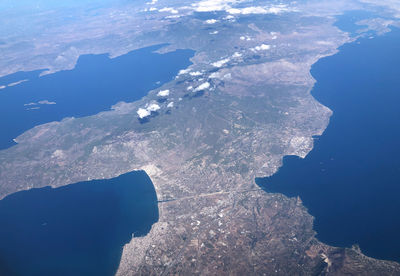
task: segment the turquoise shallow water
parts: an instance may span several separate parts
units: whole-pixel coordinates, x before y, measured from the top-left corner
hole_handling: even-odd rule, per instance
[[[191,64],[189,60],[195,52],[189,50],[179,50],[165,54],[153,53],[162,46],[153,46],[134,51],[122,56],[112,59],[105,55],[86,55],[80,57],[75,69],[38,77],[41,71],[27,72],[20,72],[0,78],[0,86],[27,79],[28,81],[0,90],[0,130],[0,150],[7,148],[15,144],[12,140],[25,131],[37,125],[53,121],[58,121],[66,117],[81,117],[95,114],[101,111],[107,110],[114,104],[120,101],[130,102],[139,99],[147,94],[149,90],[154,89],[171,80],[175,77],[179,70],[185,68]]]
[[[82,182],[54,189],[48,187],[19,192],[8,196],[0,201],[0,275],[42,276],[63,275],[113,275],[119,264],[123,245],[129,242],[132,236],[142,236],[148,233],[153,223],[158,222],[158,209],[156,193],[153,184],[145,172],[139,171],[126,174],[113,179]]]
[[[327,129],[321,137],[315,137],[315,147],[304,160],[296,157],[285,157],[283,167],[271,178],[257,179],[257,183],[269,192],[283,193],[288,196],[300,196],[308,210],[315,218],[314,229],[318,232],[317,237],[322,241],[335,246],[350,246],[358,243],[364,253],[373,257],[400,261],[400,219],[399,215],[400,209],[400,107],[400,56],[399,52],[400,38],[400,29],[394,29],[390,33],[373,39],[363,38],[354,43],[342,46],[338,54],[318,61],[313,67],[311,73],[317,81],[312,93],[317,100],[332,109],[334,113]]]

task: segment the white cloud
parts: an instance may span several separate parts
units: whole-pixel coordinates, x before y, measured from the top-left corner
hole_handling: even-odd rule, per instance
[[[28,79],[23,79],[25,80],[22,80],[8,84],[9,87],[15,86],[21,83],[28,81]]]
[[[251,37],[247,36],[242,36],[241,35],[240,40],[245,41],[243,40],[250,41],[253,39]]]
[[[231,60],[228,58],[225,59],[223,59],[219,61],[217,61],[211,64],[212,66],[217,67],[218,67],[218,68],[223,66]]]
[[[161,97],[165,97],[169,96],[170,90],[166,89],[168,90],[162,90],[157,93],[157,96]]]
[[[157,0],[153,0],[150,2],[145,3],[148,5],[153,5],[157,3],[159,1]]]
[[[159,12],[169,12],[173,14],[177,14],[178,12],[179,11],[173,8],[167,7],[164,8],[160,9]]]
[[[269,8],[268,11],[269,13],[276,14],[283,12],[289,11],[289,10],[286,5],[280,4],[281,5],[277,5]]]
[[[196,88],[195,87],[194,92],[196,92],[204,90],[209,88],[210,87],[210,83],[208,82],[206,82],[200,85]]]
[[[59,149],[58,149],[54,151],[52,155],[52,158],[63,158],[65,155],[63,151]]]
[[[215,72],[211,74],[210,74],[209,78],[212,79],[219,79],[221,80],[226,79],[230,79],[232,78],[231,73],[228,73],[223,75],[219,72]]]
[[[164,17],[167,19],[172,19],[179,18],[182,16],[180,15],[172,15]]]
[[[235,17],[231,15],[228,15],[222,19],[226,20],[230,20],[235,19]]]
[[[149,8],[149,11],[156,11],[158,9],[156,8],[153,7]]]
[[[209,19],[204,22],[207,24],[214,24],[218,22],[218,20],[214,19]]]
[[[325,46],[327,46],[325,45],[330,46],[334,44],[332,41],[316,41],[316,44]]]
[[[289,10],[285,4],[272,5],[268,7],[263,7],[257,6],[241,8],[234,8],[235,5],[247,1],[245,0],[204,0],[197,3],[192,4],[193,9],[198,12],[204,12],[225,11],[231,14],[241,14],[245,15],[250,14],[276,14]],[[235,18],[231,15],[224,18],[226,20]]]
[[[240,1],[232,0],[205,0],[191,5],[195,7],[195,11],[200,12],[205,12],[220,11],[225,10],[230,8],[230,5]]]
[[[277,14],[288,10],[286,6],[284,5],[278,5],[268,8],[257,6],[253,7],[237,8],[231,8],[227,10],[226,11],[231,14],[240,14],[244,15],[255,14]]]
[[[179,75],[181,75],[189,73],[191,70],[192,69],[183,69],[179,71],[178,74]]]
[[[189,86],[188,85],[187,90],[192,90],[193,88],[193,86]]]
[[[219,33],[218,31],[214,31],[209,33],[211,35],[215,35]]]
[[[55,105],[56,103],[56,102],[45,100],[41,100],[43,101],[39,101],[38,104],[47,105]]]
[[[151,103],[151,104],[146,105],[146,108],[139,108],[137,111],[137,113],[140,119],[142,119],[151,115],[151,112],[155,112],[159,110],[160,108],[160,106],[159,105],[155,103]]]
[[[153,112],[158,111],[160,108],[161,107],[157,104],[153,103],[151,104],[147,107],[147,109],[148,111]]]
[[[174,102],[169,102],[171,103],[168,103],[167,107],[170,108],[172,108],[174,106]]]
[[[142,119],[146,117],[151,115],[151,112],[146,109],[142,108],[139,108],[137,111],[137,113],[140,119]]]
[[[37,106],[36,107],[26,108],[26,110],[37,110],[41,108]]]
[[[241,10],[236,8],[231,8],[227,10],[228,13],[233,14],[240,14],[241,12]]]
[[[216,79],[220,78],[220,76],[219,72],[214,72],[210,74],[209,77],[209,78],[213,79],[218,78]]]
[[[44,105],[54,105],[57,103],[55,102],[46,100],[42,100],[37,102],[31,102],[23,105],[25,106],[29,106]]]
[[[190,72],[189,74],[192,76],[200,76],[203,74],[199,71],[194,71],[196,72]]]
[[[270,45],[262,44],[260,45],[255,47],[250,49],[250,50],[255,51],[265,51],[270,49],[271,47]]]
[[[266,14],[267,12],[268,11],[261,7],[248,7],[246,8],[240,8],[242,9],[236,8],[232,8],[227,10],[228,13],[233,14],[241,14],[245,15],[250,14]]]
[[[232,58],[237,58],[242,57],[242,54],[238,52],[235,52],[232,56]]]

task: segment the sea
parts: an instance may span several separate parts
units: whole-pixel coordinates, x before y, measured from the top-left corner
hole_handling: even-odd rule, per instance
[[[158,208],[156,192],[150,179],[144,171],[134,171],[112,179],[96,180],[77,183],[58,188],[47,187],[14,193],[0,200],[0,275],[13,276],[27,276],[114,275],[118,267],[124,245],[134,237],[144,236],[150,231],[152,224],[158,221]],[[146,95],[151,90],[159,87],[175,78],[179,70],[188,67],[195,51],[187,50],[179,50],[163,54],[155,53],[164,45],[158,45],[137,50],[112,59],[107,55],[85,55],[80,57],[75,68],[46,75],[41,75],[45,70],[29,72],[20,72],[0,78],[0,129],[0,150],[15,146],[13,139],[34,126],[53,121],[59,121],[66,117],[80,117],[92,115],[109,109],[113,105],[121,101],[132,102]]]
[[[255,182],[269,193],[282,193],[290,197],[300,197],[311,215],[315,216],[314,227],[318,239],[329,245],[347,247],[358,245],[366,256],[382,259],[400,261],[400,158],[400,47],[400,29],[393,27],[391,32],[379,36],[369,33],[353,42],[342,46],[337,54],[319,60],[312,68],[311,72],[317,82],[311,93],[315,99],[330,108],[333,112],[329,125],[323,135],[314,138],[314,149],[303,159],[292,156],[285,157],[281,168],[276,174],[268,178],[258,178]],[[347,22],[339,22],[342,27],[349,26],[356,15],[350,14]]]
[[[64,276],[114,275],[118,267],[124,245],[134,237],[145,236],[150,230],[152,225],[158,221],[158,209],[156,193],[152,182],[144,171],[134,171],[112,179],[86,181],[57,188],[46,187],[17,192],[6,197],[0,201],[0,275],[10,276],[14,275],[29,276]]]
[[[4,130],[0,134],[0,150],[8,148],[16,144],[13,139],[34,126],[54,121],[59,121],[67,117],[82,117],[96,114],[102,111],[109,110],[111,106],[121,101],[130,102],[137,100],[148,94],[150,90],[155,89],[175,78],[179,70],[188,67],[191,63],[189,59],[195,54],[193,50],[178,50],[163,54],[154,52],[165,45],[157,45],[136,50],[112,59],[106,54],[96,55],[84,55],[79,58],[75,68],[41,76],[45,70],[41,70],[26,72],[19,72],[0,78],[0,129]]]

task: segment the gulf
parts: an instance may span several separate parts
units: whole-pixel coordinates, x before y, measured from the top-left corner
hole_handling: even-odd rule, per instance
[[[344,45],[337,54],[320,60],[312,68],[311,72],[317,82],[311,93],[318,101],[332,109],[333,113],[328,127],[323,135],[314,139],[315,143],[314,148],[305,159],[291,156],[285,157],[282,168],[274,175],[268,178],[256,179],[257,183],[269,192],[282,193],[290,197],[299,196],[311,214],[315,217],[314,228],[320,240],[331,245],[348,247],[357,244],[366,255],[377,258],[400,261],[400,220],[398,214],[400,210],[400,123],[400,66],[400,57],[398,49],[400,42],[400,29],[393,28],[391,32],[374,38],[368,37],[360,38],[356,42]]]

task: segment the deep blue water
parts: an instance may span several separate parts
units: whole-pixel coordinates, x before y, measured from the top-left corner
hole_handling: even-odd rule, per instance
[[[338,27],[340,29],[344,31],[349,33],[351,36],[355,36],[359,33],[356,32],[361,29],[366,28],[366,27],[367,26],[355,24],[359,21],[376,17],[376,13],[372,13],[365,10],[353,10],[355,11],[350,11],[338,16],[337,15],[337,20],[334,25]]]
[[[269,192],[282,193],[290,197],[299,196],[315,219],[314,227],[320,240],[331,245],[348,247],[356,243],[367,256],[400,261],[400,121],[400,29],[394,29],[391,33],[373,39],[361,38],[358,43],[344,45],[336,55],[322,59],[313,66],[311,73],[317,81],[312,93],[317,100],[334,111],[329,125],[323,136],[315,138],[315,147],[305,159],[291,156],[285,157],[283,167],[270,178],[256,179],[257,183]]]
[[[29,81],[0,90],[0,149],[5,149],[15,144],[12,140],[25,131],[37,125],[52,121],[57,121],[67,117],[81,117],[95,114],[101,111],[107,110],[114,104],[120,101],[130,102],[145,96],[149,90],[154,89],[174,78],[179,70],[185,68],[191,64],[189,58],[193,56],[194,52],[190,50],[179,50],[165,54],[154,53],[154,51],[162,46],[154,46],[134,51],[111,60],[107,55],[85,55],[80,57],[76,66],[73,70],[63,71],[39,77],[41,71],[27,72],[20,72],[0,78],[0,87],[20,80],[29,79]],[[38,104],[39,101],[55,102],[55,104]]]
[[[142,236],[148,233],[153,223],[158,222],[158,210],[156,193],[153,184],[145,172],[141,171],[136,171],[108,180],[97,180],[78,183],[54,189],[49,187],[14,193],[0,201],[0,275],[42,276],[65,275],[85,275],[113,275],[118,267],[123,245],[129,242],[132,236]]]

